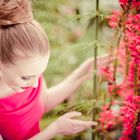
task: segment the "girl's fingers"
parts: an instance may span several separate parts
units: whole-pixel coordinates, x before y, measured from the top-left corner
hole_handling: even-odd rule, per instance
[[[76,124],[78,128],[79,127],[88,128],[93,126],[97,126],[97,122],[91,121],[85,121],[77,120],[73,120],[75,124],[75,126]]]
[[[78,73],[81,73],[81,75],[85,73],[86,72],[92,72],[93,71],[94,63],[94,58],[92,57],[93,58],[88,58],[86,61],[81,64],[78,70]],[[107,54],[102,56],[97,57],[97,69],[98,69],[103,66],[105,66],[112,62],[112,61],[116,59],[116,56],[111,56]]]
[[[63,115],[63,117],[66,117],[71,119],[77,117],[81,116],[81,112],[73,111],[74,112],[70,112]]]
[[[105,66],[106,65],[110,63],[117,58],[115,57],[117,56],[113,56],[107,55],[106,56],[102,56],[97,58],[97,67]]]
[[[98,124],[96,122],[90,121],[83,121],[77,120],[73,120],[73,125],[74,123],[73,128],[73,134],[75,134],[85,130],[93,126],[96,126]]]

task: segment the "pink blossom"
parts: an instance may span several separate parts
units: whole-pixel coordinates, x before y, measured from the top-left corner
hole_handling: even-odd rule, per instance
[[[129,138],[133,136],[133,133],[136,120],[135,122],[136,119],[137,121],[137,112],[140,111],[140,96],[134,96],[130,97],[126,102],[125,100],[124,105],[121,110],[123,118],[123,125],[122,138],[124,137]]]
[[[128,38],[128,47],[130,51],[130,55],[131,55],[136,64],[140,64],[140,14],[136,14],[138,15],[132,16],[127,20],[126,25],[125,37]]]
[[[117,103],[113,102],[110,104],[106,104],[106,105],[102,107],[102,112],[100,112],[98,121],[100,122],[100,128],[99,128],[102,132],[106,131],[110,131],[114,129],[117,124],[121,123],[122,119],[120,115],[119,111],[110,109],[111,106],[116,104]]]
[[[140,1],[136,0],[119,0],[119,1],[122,8],[121,14],[119,11],[113,11],[111,16],[107,17],[109,20],[109,25],[113,28],[118,28],[123,32],[119,43],[118,54],[118,66],[115,70],[116,70],[115,76],[118,73],[122,75],[121,80],[119,84],[117,82],[117,77],[114,77],[114,70],[115,69],[110,66],[101,69],[101,73],[108,82],[108,91],[110,94],[110,96],[117,95],[120,96],[123,101],[123,105],[121,108],[120,112],[123,119],[123,125],[122,135],[119,140],[130,140],[135,137],[134,136],[136,133],[137,140],[140,140],[140,96],[138,96],[140,91],[140,36]],[[107,105],[106,105],[102,108],[102,112],[99,114],[100,116],[99,120],[101,128],[99,128],[103,131],[108,131],[112,130],[115,126],[114,120],[115,116],[113,111],[111,108],[112,104],[111,103]]]
[[[137,13],[140,9],[140,2],[137,0],[119,0],[120,4],[124,11],[128,11],[129,9],[130,13],[132,10],[134,12],[135,9]]]
[[[136,9],[134,10],[139,11],[140,9],[140,2],[135,0],[132,5],[132,9]]]
[[[116,80],[113,78],[113,69],[112,69],[109,67],[103,67],[105,68],[101,68],[100,71],[101,75],[107,80],[112,83],[113,82]]]
[[[109,16],[107,16],[107,19],[110,21],[108,23],[111,28],[116,28],[118,25],[120,18],[121,12],[118,10],[112,10],[112,14]]]
[[[120,4],[126,5],[128,2],[128,0],[119,0]]]
[[[114,94],[120,95],[120,94],[121,90],[120,92],[121,88],[120,85],[116,85],[110,84],[108,86],[108,91],[111,95]]]

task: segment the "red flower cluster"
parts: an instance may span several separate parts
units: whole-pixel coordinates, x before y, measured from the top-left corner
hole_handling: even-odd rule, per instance
[[[140,8],[140,4],[139,0],[119,0],[121,6],[125,12],[129,12],[127,11],[132,9],[136,11],[131,11],[134,12],[139,12]]]
[[[113,78],[113,68],[109,67],[104,67],[100,69],[101,76],[102,74],[103,76],[103,77],[111,83],[112,83],[116,80]]]
[[[118,140],[123,140],[123,139],[125,140],[130,139],[130,140],[134,137],[133,136],[134,131],[135,131],[137,130],[137,136],[140,135],[140,127],[138,124],[137,127],[136,124],[136,122],[139,110],[140,110],[140,96],[133,96],[135,97],[131,97],[126,101],[124,101],[124,105],[121,110],[123,118],[123,126],[122,137]],[[135,125],[136,127],[136,130],[134,130],[135,127]],[[139,140],[138,138],[137,140]]]
[[[113,129],[120,120],[121,122],[120,112],[121,112],[123,119],[123,124],[122,135],[119,140],[131,140],[133,139],[140,140],[140,92],[140,38],[140,1],[138,0],[119,0],[119,1],[122,8],[121,14],[119,11],[113,11],[111,16],[108,16],[109,21],[109,25],[113,28],[119,29],[119,31],[122,31],[121,34],[122,35],[119,41],[119,48],[117,49],[118,53],[118,63],[117,68],[113,68],[112,66],[108,66],[107,68],[103,68],[101,69],[101,73],[108,82],[108,89],[109,95],[114,97],[115,98],[119,96],[119,100],[121,96],[121,98],[123,102],[123,107],[119,110],[115,111],[111,109],[112,105],[112,103],[109,105],[102,108],[102,112],[98,115],[100,116],[99,121],[101,125],[101,130],[104,131],[109,131]],[[123,76],[118,80],[118,77],[113,77],[118,74]],[[117,74],[115,73],[113,72],[117,72]]]
[[[106,80],[108,81],[108,87],[107,85],[108,91],[108,93],[112,96],[114,94],[115,94],[119,95],[120,93],[120,89],[121,89],[120,85],[116,85],[115,82],[115,80],[113,76],[113,70],[114,72],[113,67],[104,67],[106,68],[101,68],[100,71],[101,74],[105,79]]]
[[[124,101],[124,106],[123,106],[121,111],[123,116],[123,127],[122,138],[121,136],[120,140],[130,140],[135,139],[140,140],[140,121],[139,117],[140,109],[140,96],[136,96],[139,95],[140,81],[140,13],[139,15],[140,9],[140,2],[137,0],[120,0],[120,4],[123,9],[123,13],[126,18],[123,22],[125,23],[121,24],[125,26],[123,27],[124,31],[124,35],[122,40],[123,44],[126,44],[122,47],[124,47],[126,58],[130,61],[128,62],[127,60],[128,65],[127,70],[128,68],[128,72],[124,80],[125,81],[126,81],[124,85],[129,88],[133,92],[131,96],[127,96],[129,97],[127,101]],[[123,63],[123,67],[127,66]],[[127,91],[127,89],[125,93],[126,95]],[[127,54],[126,52],[127,49]],[[134,95],[135,93],[135,97]]]
[[[112,10],[112,14],[111,15],[106,17],[109,21],[108,23],[111,28],[117,28],[120,18],[121,12],[118,10]]]
[[[112,107],[118,104],[114,103],[113,101],[110,105],[108,104],[109,105],[104,105],[102,108],[102,112],[100,112],[98,121],[100,122],[100,126],[99,130],[103,132],[108,131],[109,131],[113,130],[116,126],[122,122],[122,120],[121,116],[119,112],[119,110],[115,110],[111,109],[110,108],[111,105]]]
[[[140,14],[136,14],[138,15],[132,16],[126,21],[126,30],[125,34],[126,38],[130,39],[128,41],[128,48],[129,46],[130,53],[136,64],[140,64]]]
[[[111,67],[108,67],[100,69],[101,76],[102,75],[105,79],[105,81],[106,79],[108,83],[107,88],[109,95],[113,96],[117,96],[116,95],[121,97],[123,99],[128,99],[128,97],[134,95],[134,89],[133,91],[134,84],[133,86],[134,82],[134,70],[132,66],[131,70],[130,68],[131,72],[129,72],[129,76],[125,79],[124,78],[120,84],[117,84],[114,78],[113,77],[113,68]]]
[[[128,4],[128,0],[119,0],[119,1],[121,5],[125,5]]]
[[[128,81],[126,82],[128,86],[134,89],[135,88],[139,89],[140,85],[139,80],[140,82],[140,66],[136,64],[136,62],[132,60],[130,64],[129,71],[128,75],[126,80]]]

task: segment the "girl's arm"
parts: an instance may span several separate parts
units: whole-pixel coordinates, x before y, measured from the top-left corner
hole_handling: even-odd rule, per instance
[[[45,82],[44,80],[42,91],[42,99],[44,100],[45,108],[45,109],[47,112],[51,110],[66,99],[74,93],[80,86],[83,82],[89,79],[92,79],[93,71],[93,59],[91,58],[86,61],[81,65],[69,76],[63,81],[57,85],[51,88],[47,89]]]
[[[49,140],[53,138],[57,135],[55,127],[53,129],[53,126],[50,126],[48,127],[39,133],[32,137],[27,140]]]

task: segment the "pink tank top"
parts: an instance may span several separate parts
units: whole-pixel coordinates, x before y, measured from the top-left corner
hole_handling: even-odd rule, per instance
[[[31,137],[40,132],[39,123],[40,120],[44,112],[44,105],[42,100],[40,96],[41,89],[42,83],[42,75],[39,79],[37,88],[33,88],[31,87],[26,89],[24,92],[20,93],[15,93],[10,96],[0,99],[0,133],[2,136],[4,140],[26,140]]]

